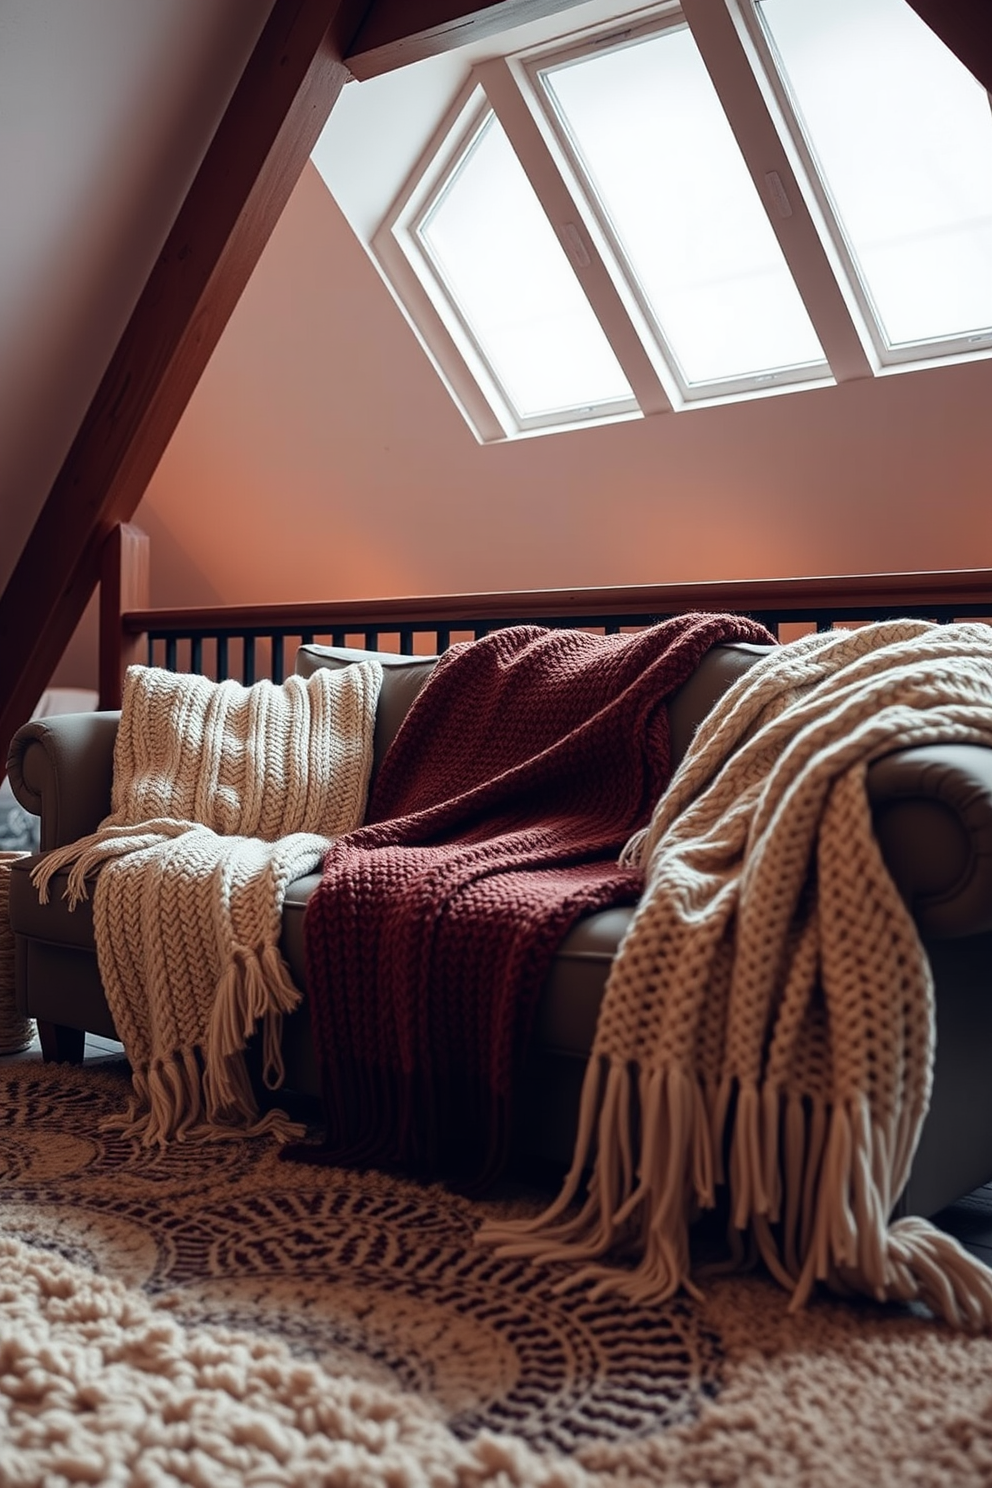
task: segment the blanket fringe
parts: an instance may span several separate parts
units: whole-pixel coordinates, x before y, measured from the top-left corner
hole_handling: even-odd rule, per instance
[[[280,1045],[283,1014],[292,1012],[302,1000],[278,947],[272,943],[259,948],[235,947],[218,983],[211,1010],[207,1044],[211,1052],[207,1072],[223,1095],[225,1091],[225,1067],[228,1060],[243,1049],[257,1026],[261,1023],[263,1044],[263,1080],[269,1090],[281,1086],[285,1072]]]
[[[49,903],[51,881],[61,869],[70,866],[64,895],[70,911],[88,897],[87,879],[93,875],[110,859],[123,856],[181,835],[191,829],[192,822],[160,818],[133,825],[107,827],[69,844],[51,850],[42,857],[31,872],[31,881],[37,890],[39,903],[43,905]]]
[[[174,1058],[157,1059],[132,1071],[133,1094],[125,1113],[106,1117],[100,1129],[139,1141],[146,1147],[164,1147],[172,1141],[225,1140],[272,1135],[280,1142],[298,1139],[306,1129],[281,1110],[269,1110],[260,1118],[242,1056],[232,1057],[225,1086],[234,1098],[220,1108],[208,1093],[196,1050],[187,1048],[177,1051]]]
[[[700,1207],[712,1206],[712,1155],[708,1140],[709,1125],[699,1089],[677,1066],[642,1074],[626,1063],[593,1059],[589,1063],[583,1090],[575,1157],[559,1198],[541,1215],[530,1221],[486,1224],[477,1232],[476,1242],[495,1245],[500,1256],[530,1256],[545,1262],[588,1262],[557,1284],[560,1291],[591,1281],[595,1296],[614,1289],[636,1300],[665,1300],[682,1287],[699,1297],[690,1277],[687,1190],[693,1189]],[[615,1161],[627,1141],[635,1096],[639,1112],[641,1137],[639,1164]],[[575,1198],[591,1155],[593,1130],[597,1133],[597,1149],[585,1205],[574,1218],[558,1222]],[[591,1263],[632,1245],[641,1258],[634,1269]]]
[[[486,1222],[476,1234],[477,1243],[495,1246],[498,1255],[572,1264],[558,1291],[588,1283],[594,1297],[613,1291],[636,1301],[664,1302],[681,1288],[698,1297],[692,1278],[687,1216],[692,1208],[713,1208],[713,1156],[714,1116],[721,1111],[730,1123],[731,1148],[728,1179],[735,1263],[742,1262],[746,1234],[775,1279],[791,1294],[790,1311],[804,1307],[819,1281],[835,1291],[866,1293],[879,1301],[919,1301],[952,1326],[974,1331],[992,1328],[992,1272],[923,1218],[889,1221],[888,1158],[897,1134],[873,1127],[868,1100],[861,1094],[828,1110],[821,1100],[804,1101],[770,1086],[737,1088],[735,1102],[724,1085],[709,1094],[677,1066],[645,1073],[620,1062],[593,1057],[586,1072],[574,1160],[558,1198],[540,1215],[527,1221]],[[641,1141],[636,1169],[618,1158],[628,1140],[632,1106],[639,1112]],[[595,1148],[585,1203],[570,1217]],[[703,1268],[709,1275],[723,1269],[719,1264]]]
[[[292,1121],[283,1111],[273,1110],[260,1117],[244,1058],[245,1047],[259,1021],[263,1029],[263,1080],[269,1089],[277,1088],[285,1076],[279,1041],[283,1014],[292,1011],[302,999],[276,946],[268,945],[260,951],[238,946],[218,982],[205,1047],[182,1046],[173,1057],[157,1057],[133,1071],[134,1097],[126,1117],[108,1119],[108,1128],[139,1139],[146,1145],[163,1145],[172,1140],[272,1134],[284,1142],[297,1140],[305,1134],[306,1126]]]
[[[806,1304],[818,1280],[836,1290],[865,1292],[881,1303],[919,1301],[952,1327],[974,1331],[992,1329],[992,1272],[923,1217],[913,1216],[888,1222],[892,1204],[884,1174],[888,1171],[886,1159],[895,1135],[873,1128],[867,1098],[861,1094],[832,1108],[823,1151],[823,1164],[809,1246],[789,1305],[793,1312]]]
[[[236,947],[219,981],[212,1007],[206,1043],[207,1053],[203,1075],[203,1085],[211,1121],[229,1110],[250,1121],[257,1113],[242,1053],[256,1026],[261,1023],[263,1047],[263,1080],[269,1089],[277,1088],[284,1076],[280,1039],[283,1013],[291,1012],[301,1002],[301,994],[293,983],[277,946],[267,945],[260,949]],[[302,1137],[305,1127],[288,1122],[284,1141]],[[248,1134],[256,1134],[256,1127],[250,1127]]]

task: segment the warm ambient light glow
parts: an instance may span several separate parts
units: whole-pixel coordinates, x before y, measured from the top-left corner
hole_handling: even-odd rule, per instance
[[[555,105],[583,166],[681,371],[685,383],[698,385],[824,362],[823,353],[692,36],[684,26],[541,70],[539,76]]]

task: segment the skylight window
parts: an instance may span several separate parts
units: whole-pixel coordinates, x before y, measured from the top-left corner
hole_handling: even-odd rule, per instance
[[[761,0],[758,7],[803,130],[888,349],[965,337],[992,329],[992,111],[988,93],[903,0]]]
[[[823,353],[693,38],[685,26],[669,26],[659,33],[543,68],[537,72],[573,147],[592,194],[607,216],[621,253],[645,296],[653,319],[675,361],[685,388],[824,364]]]
[[[460,315],[521,423],[597,412],[612,405],[625,409],[633,407],[630,387],[500,124],[490,111],[415,229]]]
[[[485,442],[819,386],[992,353],[992,114],[988,95],[903,0],[665,0],[608,21],[608,0],[597,0],[596,25],[554,38],[549,20],[501,57],[482,49],[431,140],[404,141],[396,156],[405,160],[363,234],[386,280],[477,438]],[[412,65],[398,74],[403,120],[410,114]]]

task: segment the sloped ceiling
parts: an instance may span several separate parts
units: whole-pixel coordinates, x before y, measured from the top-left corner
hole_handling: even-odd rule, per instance
[[[0,649],[0,749],[25,715],[73,632],[98,579],[105,541],[118,523],[130,519],[180,414],[249,276],[347,76],[341,54],[366,9],[365,0],[275,0],[153,264],[69,450],[0,596],[0,632],[18,632],[18,645]]]
[[[341,58],[371,8],[368,0],[274,0],[244,70],[230,66],[237,85],[209,142],[188,191],[135,302],[129,284],[118,308],[135,306],[40,511],[28,480],[18,481],[5,508],[23,514],[22,527],[39,510],[26,542],[19,548],[20,529],[5,544],[7,578],[0,595],[0,631],[18,642],[0,650],[0,751],[50,675],[96,582],[104,538],[116,522],[129,518],[348,74]],[[64,43],[65,6],[41,3],[6,10],[3,55],[13,77],[19,66],[44,90],[49,76],[37,26],[58,50]],[[448,33],[461,30],[466,12],[447,0],[408,4],[384,0],[387,48],[421,18],[429,23],[430,45],[446,45]],[[80,63],[103,33],[128,16],[160,15],[158,5],[80,0],[72,13],[90,28],[80,39]],[[123,155],[148,123],[129,83],[123,89],[131,100],[102,144]],[[208,14],[229,46],[225,60],[232,62],[250,6],[219,3]],[[179,106],[163,134],[184,133],[182,100],[193,65],[187,56],[164,89]],[[31,407],[42,419],[41,442],[62,453],[57,413],[40,386]],[[519,6],[561,5],[566,0],[501,0],[467,16],[470,31]],[[121,82],[98,67],[88,80],[112,93]],[[70,135],[73,123],[59,114],[61,94],[45,92],[45,99]],[[155,75],[170,53],[152,37]],[[212,80],[213,119],[225,94],[216,75]],[[60,240],[67,272],[74,273],[68,231]],[[134,57],[117,58],[123,69],[145,78]],[[30,135],[38,121],[28,108],[25,115]],[[18,286],[12,278],[6,292],[16,299]],[[112,261],[104,281],[115,285]],[[138,201],[134,221],[140,221],[144,202]],[[159,184],[154,164],[149,179]]]

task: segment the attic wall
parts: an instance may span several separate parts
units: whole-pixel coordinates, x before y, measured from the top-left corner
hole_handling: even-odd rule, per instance
[[[153,551],[153,602],[260,602],[512,588],[992,566],[985,442],[982,432],[992,387],[992,361],[943,368],[495,446],[478,446],[452,404],[407,325],[314,169],[308,167],[163,459],[135,520],[159,532]]]

